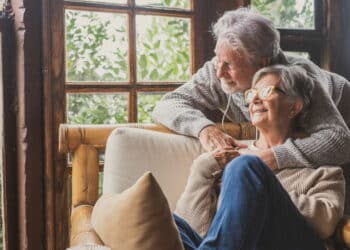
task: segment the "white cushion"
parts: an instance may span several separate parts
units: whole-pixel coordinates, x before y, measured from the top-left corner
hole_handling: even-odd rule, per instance
[[[197,156],[204,152],[204,150],[197,139],[181,135],[169,134],[141,129],[135,128],[118,128],[112,132],[108,139],[105,156],[103,194],[119,193],[133,185],[137,179],[147,171],[151,171],[159,183],[169,202],[172,212],[175,208],[176,202],[183,191],[187,180],[192,162]]]

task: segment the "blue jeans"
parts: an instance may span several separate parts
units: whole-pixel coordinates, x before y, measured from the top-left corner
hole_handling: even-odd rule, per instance
[[[319,238],[294,205],[289,196],[273,173],[265,163],[258,157],[245,155],[247,156],[241,156],[231,161],[226,167],[223,176],[222,188],[220,196],[221,201],[221,205],[214,218],[206,237],[202,238],[179,216],[174,215],[175,221],[178,227],[182,241],[186,250],[192,250],[196,249],[205,250],[211,250],[215,249],[222,250],[318,250],[325,249],[324,242]]]

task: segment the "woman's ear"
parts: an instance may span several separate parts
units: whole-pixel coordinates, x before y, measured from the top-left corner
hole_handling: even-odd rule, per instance
[[[301,99],[297,99],[293,104],[290,109],[289,113],[288,118],[293,118],[297,116],[301,111],[303,108],[304,104],[302,100]]]

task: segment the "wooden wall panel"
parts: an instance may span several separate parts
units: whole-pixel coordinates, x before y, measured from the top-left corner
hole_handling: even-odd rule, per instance
[[[15,17],[16,63],[17,97],[18,95],[17,112],[17,155],[18,193],[18,211],[19,233],[17,236],[18,249],[44,249],[44,230],[45,226],[43,196],[43,154],[44,150],[43,139],[43,91],[41,69],[41,1],[33,1],[11,0]]]
[[[2,201],[4,205],[2,206],[3,212],[3,244],[6,249],[14,249],[18,248],[18,235],[19,231],[18,214],[18,205],[17,164],[16,125],[17,93],[15,71],[15,67],[16,63],[15,58],[16,53],[15,52],[14,23],[14,19],[11,6],[7,5],[0,21],[1,37],[1,52],[2,66],[0,75],[1,80],[0,84],[1,92],[0,100],[2,107],[0,118],[2,128],[1,135],[1,139],[3,144],[1,148],[2,166],[2,179],[3,197]]]

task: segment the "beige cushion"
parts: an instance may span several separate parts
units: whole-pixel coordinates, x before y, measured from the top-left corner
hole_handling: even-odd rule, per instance
[[[97,233],[107,246],[111,247],[112,250],[184,250],[167,201],[160,187],[152,174],[148,172],[141,177],[132,187],[119,194],[113,194],[103,195],[97,202],[93,210],[92,217],[92,224]]]
[[[174,211],[176,203],[186,184],[190,169],[193,160],[204,151],[197,139],[181,135],[169,134],[134,128],[118,128],[112,132],[108,139],[105,155],[103,194],[119,193],[131,186],[141,175],[147,171],[151,171],[159,183],[170,204],[171,210]]]

